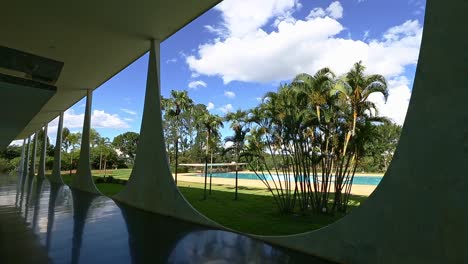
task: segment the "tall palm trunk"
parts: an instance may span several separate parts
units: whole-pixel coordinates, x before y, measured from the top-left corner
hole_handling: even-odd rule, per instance
[[[357,113],[356,109],[353,109],[353,123],[352,132],[352,136],[355,136],[355,132],[357,119]]]
[[[101,172],[102,170],[102,151],[101,149],[100,154],[99,169]]]
[[[320,112],[320,106],[318,105],[316,105],[316,111],[319,123],[321,121]]]
[[[213,164],[212,166],[213,162],[213,151],[211,151],[210,166],[210,177],[209,190],[209,194],[211,194],[212,184],[212,176],[213,166],[212,168]]]
[[[238,171],[239,155],[239,151],[237,148],[236,155],[236,161],[235,174],[236,172],[235,181],[235,200],[238,200]]]
[[[178,134],[179,124],[179,118],[180,117],[176,116],[176,121],[177,125],[176,129],[175,146],[175,183],[177,186],[178,165],[178,140],[179,132]]]
[[[178,139],[176,135],[175,148],[175,184],[177,185],[178,164]]]
[[[205,159],[204,174],[204,199],[206,199],[207,180],[208,166],[207,167],[208,162],[209,144],[210,133],[208,129],[207,135],[207,139],[205,155]],[[210,182],[210,195],[211,193],[211,180]]]

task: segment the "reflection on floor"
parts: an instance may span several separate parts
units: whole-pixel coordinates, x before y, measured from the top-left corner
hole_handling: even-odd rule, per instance
[[[53,184],[48,181],[21,175],[0,175],[0,263],[185,263],[330,263],[313,257],[274,246],[234,233],[211,229],[163,216],[143,211],[117,203],[107,197],[95,195],[71,189],[66,186]]]

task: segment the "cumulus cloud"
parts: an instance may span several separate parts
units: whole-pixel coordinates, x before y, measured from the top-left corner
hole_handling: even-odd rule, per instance
[[[236,97],[236,94],[234,92],[230,91],[224,91],[224,96],[229,97],[227,98],[231,98],[231,99]]]
[[[204,81],[198,80],[197,81],[193,81],[189,82],[188,86],[190,89],[194,89],[195,90],[199,88],[200,87],[207,87],[207,85]]]
[[[409,86],[409,81],[404,75],[388,80],[389,96],[387,102],[385,103],[383,96],[379,94],[370,94],[369,100],[375,103],[379,111],[379,115],[388,117],[397,124],[402,125],[405,119],[411,95],[411,92]]]
[[[128,114],[133,115],[137,115],[137,112],[136,111],[124,108],[121,108],[120,110]]]
[[[109,114],[102,110],[94,110],[91,117],[92,126],[98,128],[113,128],[118,129],[129,128],[130,126],[125,122],[116,114]]]
[[[222,25],[231,37],[241,37],[256,31],[260,27],[264,26],[271,18],[283,16],[288,17],[287,13],[299,7],[298,0],[257,0],[253,1],[249,0],[225,0],[216,6],[215,9],[221,12],[223,21]],[[211,26],[211,30],[218,33],[224,32],[218,28],[215,28]]]
[[[219,108],[220,111],[226,114],[227,113],[231,112],[233,109],[233,108],[232,104],[227,104]]]
[[[206,110],[210,110],[214,109],[215,106],[214,103],[210,102],[208,103],[206,108],[208,109]]]
[[[348,71],[355,62],[362,60],[367,67],[369,72],[378,72],[387,77],[397,76],[403,72],[405,66],[415,64],[417,60],[422,33],[422,28],[418,21],[409,21],[388,30],[380,40],[373,40],[367,43],[360,40],[344,39],[336,36],[345,29],[338,21],[329,17],[319,17],[307,20],[299,20],[294,23],[283,21],[279,24],[277,30],[270,33],[268,33],[259,28],[255,34],[248,35],[242,38],[230,37],[224,40],[218,39],[200,46],[198,50],[198,56],[187,56],[186,61],[192,71],[204,75],[221,77],[226,84],[232,81],[256,82],[265,83],[290,79],[295,75],[301,72],[313,73],[323,67],[331,67],[338,75]],[[223,61],[222,65],[218,61]]]
[[[103,110],[93,110],[91,117],[91,123],[92,127],[97,128],[105,128],[124,129],[130,127],[124,120],[120,118],[118,114],[113,114],[107,113]],[[83,124],[84,117],[84,113],[79,114],[75,113],[74,109],[70,109],[64,112],[64,127],[71,129],[78,128],[82,128]],[[55,134],[58,124],[58,117],[49,123],[49,131]]]
[[[124,129],[130,128],[127,122],[135,121],[130,118],[125,118],[121,119],[118,114],[113,114],[107,113],[103,110],[93,110],[91,117],[91,126],[94,128],[101,128]],[[67,127],[72,133],[81,132],[83,124],[84,118],[84,113],[78,114],[71,108],[64,112],[64,122],[63,127]],[[56,137],[57,133],[58,125],[59,118],[57,117],[48,124],[48,135],[50,139],[51,144],[55,144]]]
[[[339,1],[335,1],[330,4],[324,11],[324,9],[319,7],[317,8],[312,9],[306,19],[308,20],[311,19],[319,17],[323,17],[328,16],[335,19],[338,19],[343,17],[343,8]]]

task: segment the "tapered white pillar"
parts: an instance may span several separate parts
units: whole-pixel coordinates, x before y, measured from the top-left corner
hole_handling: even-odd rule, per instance
[[[159,61],[160,47],[159,42],[151,41],[146,91],[145,98],[141,129],[137,151],[136,160],[129,180],[122,192],[113,197],[117,200],[144,210],[155,212],[163,215],[167,215],[193,222],[213,226],[217,226],[217,224],[198,213],[183,197],[175,184],[171,174],[167,158],[162,124],[160,94]]]
[[[47,123],[44,127],[43,131],[44,135],[43,139],[42,146],[40,154],[40,160],[38,170],[38,177],[43,179],[44,177],[45,179],[45,165],[46,161],[47,145],[47,141],[48,137],[47,136],[48,129],[48,125]]]
[[[30,135],[27,139],[27,143],[25,155],[25,159],[23,161],[23,170],[22,174],[23,178],[23,182],[24,182],[24,178],[28,175],[28,168],[30,156],[30,149],[31,137]]]
[[[24,163],[26,148],[26,138],[24,138],[22,146],[22,149],[20,163],[18,166],[18,175],[21,176],[24,170]]]
[[[85,113],[83,126],[81,146],[80,151],[80,155],[77,170],[75,175],[73,178],[70,186],[78,189],[84,191],[94,193],[100,193],[97,189],[93,181],[91,172],[90,157],[90,137],[91,115],[92,91],[89,89],[87,92]]]
[[[58,129],[57,130],[56,142],[55,146],[54,155],[53,170],[49,180],[54,183],[63,184],[63,181],[61,177],[61,151],[63,127],[63,116],[64,116],[63,112],[62,112],[59,117]]]
[[[34,135],[33,142],[33,146],[31,156],[31,162],[29,168],[29,175],[30,177],[34,177],[35,175],[35,164],[36,158],[37,142],[37,138],[38,134],[37,131]]]

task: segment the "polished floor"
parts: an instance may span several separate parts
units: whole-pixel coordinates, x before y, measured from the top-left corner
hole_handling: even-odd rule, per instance
[[[215,230],[167,217],[143,211],[117,203],[108,197],[95,195],[75,190],[65,186],[53,184],[48,181],[19,175],[0,175],[0,263],[173,263],[324,263],[330,263],[311,256],[277,247],[265,243],[239,234],[219,230]]]

